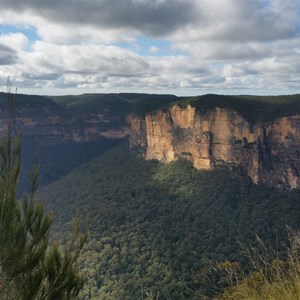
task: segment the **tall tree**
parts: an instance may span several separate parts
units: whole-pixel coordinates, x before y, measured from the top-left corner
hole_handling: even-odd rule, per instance
[[[24,197],[18,202],[17,197],[17,189],[21,166],[21,144],[19,136],[15,136],[13,116],[14,108],[12,95],[8,92],[9,119],[7,133],[0,141],[0,299],[32,300],[37,299],[75,299],[84,283],[77,261],[86,239],[86,234],[80,234],[78,226],[74,226],[73,235],[69,242],[63,246],[49,243],[49,237],[52,220],[49,214],[45,212],[43,204],[36,201],[36,195],[38,172],[38,168],[35,169],[31,177],[31,194]]]

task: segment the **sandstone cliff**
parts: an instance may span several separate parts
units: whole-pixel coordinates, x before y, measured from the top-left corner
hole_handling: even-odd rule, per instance
[[[177,105],[168,108],[162,109],[147,114],[145,118],[130,116],[127,121],[131,124],[131,147],[144,149],[143,154],[147,160],[154,159],[167,163],[182,158],[191,161],[197,169],[210,169],[220,166],[239,167],[257,184],[262,184],[272,187],[288,189],[299,188],[300,184],[299,172],[300,168],[300,114],[287,117],[281,117],[269,122],[259,122],[255,124],[251,124],[243,117],[234,110],[217,107],[209,110],[201,110],[189,105],[183,108]]]
[[[27,95],[17,95],[16,98],[14,117],[16,129],[21,135],[24,140],[31,142],[33,141],[45,145],[52,145],[68,143],[81,143],[94,142],[103,137],[113,139],[125,138],[129,133],[128,127],[125,121],[126,117],[123,112],[118,113],[107,108],[98,108],[93,110],[78,112],[71,112],[60,106],[52,100],[46,97]],[[8,118],[6,94],[0,92],[0,136],[5,134],[7,127]]]

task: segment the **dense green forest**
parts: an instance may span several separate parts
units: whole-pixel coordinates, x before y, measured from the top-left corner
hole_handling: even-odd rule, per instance
[[[189,104],[197,108],[203,112],[218,107],[231,109],[241,114],[245,119],[251,123],[270,121],[277,117],[288,116],[296,113],[300,113],[300,94],[275,96],[263,96],[245,95],[233,96],[210,94],[191,97],[178,97],[174,95],[169,95],[129,93],[112,93],[110,94],[89,94],[61,96],[40,96],[19,94],[15,97],[16,113],[21,115],[20,108],[22,111],[22,115],[26,114],[26,109],[35,110],[40,115],[45,113],[44,109],[45,107],[53,113],[70,115],[83,114],[96,111],[107,110],[114,114],[119,114],[124,116],[128,113],[132,112],[137,114],[143,116],[147,113],[157,109],[162,109],[178,103],[182,108]],[[0,93],[0,108],[5,110],[7,93]]]
[[[73,95],[65,96],[52,96],[51,98],[66,111],[73,114],[79,113],[80,114],[101,109],[107,109],[114,113],[128,114],[126,113],[133,112],[139,115],[144,115],[148,112],[179,100],[180,98],[174,95],[145,94],[135,93],[121,93],[117,94],[113,93],[111,94],[86,94],[74,96]]]
[[[239,113],[249,122],[253,124],[262,121],[270,121],[278,117],[287,116],[300,112],[300,94],[280,96],[263,96],[245,95],[233,96],[210,94],[192,97],[177,97],[173,95],[139,94],[119,93],[121,94],[85,94],[77,96],[62,96],[52,97],[53,100],[67,111],[73,113],[79,112],[80,113],[90,111],[94,109],[105,108],[109,109],[113,112],[117,112],[125,114],[131,112],[135,113],[142,116],[151,111],[168,107],[175,104],[178,104],[183,107],[189,104],[197,108],[201,111],[209,110],[218,107],[231,109]]]
[[[204,171],[195,170],[189,162],[179,161],[164,166],[156,161],[145,161],[131,155],[125,143],[109,150],[41,190],[39,195],[46,203],[48,208],[55,215],[53,235],[55,239],[66,239],[66,226],[77,213],[83,221],[87,219],[89,237],[81,263],[86,276],[86,284],[81,294],[82,299],[142,299],[148,293],[159,295],[159,299],[204,299],[204,294],[210,298],[215,294],[221,292],[226,285],[221,277],[213,268],[214,262],[228,260],[241,261],[241,249],[240,244],[253,245],[257,235],[263,238],[267,244],[275,244],[279,252],[286,239],[286,225],[299,230],[300,214],[299,190],[287,193],[252,185],[237,173],[230,173],[226,170]]]
[[[177,103],[181,106],[184,107],[189,104],[203,112],[217,107],[231,109],[242,115],[249,123],[254,124],[258,122],[265,122],[273,120],[276,118],[284,116],[289,116],[295,114],[300,113],[300,94],[281,96],[231,96],[208,94],[201,96],[182,99]]]

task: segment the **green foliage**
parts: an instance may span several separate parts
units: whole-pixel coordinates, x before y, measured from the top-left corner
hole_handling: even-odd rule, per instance
[[[241,256],[240,243],[251,245],[255,243],[256,234],[266,239],[267,243],[275,244],[277,240],[284,241],[286,224],[294,228],[299,228],[300,212],[299,191],[285,193],[251,185],[233,178],[226,170],[204,171],[195,170],[189,162],[179,161],[164,165],[154,161],[145,161],[132,156],[128,152],[127,146],[123,145],[115,148],[94,159],[41,191],[41,196],[47,199],[47,206],[56,216],[54,224],[56,237],[64,239],[64,230],[78,209],[83,217],[88,214],[90,238],[85,247],[85,252],[81,262],[82,267],[88,279],[81,295],[83,299],[140,299],[142,294],[163,299],[203,299],[204,295],[210,296],[221,291],[226,285],[218,273],[213,271],[209,261],[239,260]]]
[[[73,113],[77,113],[82,114],[82,113],[106,109],[114,113],[120,113],[124,115],[131,112],[144,116],[148,112],[158,108],[171,102],[178,100],[177,96],[171,95],[141,94],[132,93],[121,93],[119,94],[86,94],[75,96],[56,96],[52,97],[55,101],[67,111]]]
[[[32,95],[18,94],[17,99],[14,99],[14,107],[16,116],[21,116],[25,117],[29,111],[33,111],[38,112],[39,116],[42,117],[47,113],[51,112],[54,113],[59,113],[61,109],[57,103],[48,97],[42,96]],[[8,103],[7,101],[8,95],[7,93],[0,92],[0,107],[2,110],[2,112],[6,112]],[[5,117],[9,117],[6,114]]]
[[[230,96],[209,94],[202,96],[189,98],[177,103],[183,107],[189,104],[198,108],[200,112],[205,113],[206,110],[210,110],[216,107],[231,109],[241,114],[246,120],[252,124],[269,121],[282,116],[289,116],[295,114],[300,113],[300,94],[287,96]]]
[[[37,202],[35,196],[37,186],[38,168],[34,171],[31,178],[32,184],[32,190],[30,196],[24,196],[21,201],[17,201],[17,185],[20,172],[20,138],[12,138],[12,120],[9,124],[7,137],[0,140],[0,299],[28,300],[39,299],[51,300],[58,299],[74,299],[82,288],[84,282],[82,276],[79,272],[77,260],[86,239],[86,235],[80,235],[78,230],[74,230],[74,237],[63,247],[49,245],[49,233],[52,221],[49,214],[45,213],[43,205]]]
[[[107,109],[114,113],[120,113],[125,114],[129,112],[131,107],[130,103],[128,103],[127,99],[124,99],[117,94],[82,94],[84,95],[70,96],[53,96],[52,99],[54,100],[62,107],[68,112],[75,114],[77,113],[80,114],[88,112],[93,112]]]
[[[34,110],[41,116],[47,111],[51,111],[57,114],[64,114],[83,115],[87,113],[102,112],[104,111],[121,116],[125,118],[126,114],[133,112],[142,116],[151,111],[158,109],[163,109],[176,103],[183,107],[189,104],[199,109],[201,114],[216,107],[231,109],[241,114],[246,120],[252,124],[270,121],[278,117],[289,116],[296,113],[300,113],[300,95],[264,96],[232,96],[208,94],[201,96],[185,98],[172,95],[145,94],[127,93],[121,93],[119,94],[86,94],[74,96],[54,96],[50,97],[25,95],[19,95],[16,104],[16,112],[20,115],[26,115],[27,109]],[[0,93],[0,107],[5,108],[7,95],[4,93]]]
[[[133,103],[133,107],[132,111],[138,115],[143,116],[144,116],[149,112],[170,104],[176,101],[178,101],[178,99],[180,99],[173,95],[142,95],[141,98],[135,99],[130,101]]]

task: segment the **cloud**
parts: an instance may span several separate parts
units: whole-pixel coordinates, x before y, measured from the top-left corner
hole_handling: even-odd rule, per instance
[[[160,52],[160,48],[156,46],[150,46],[148,52],[149,50],[149,53],[155,54]]]
[[[186,41],[186,42],[198,40],[213,41],[248,42],[260,41],[264,42],[293,37],[299,33],[299,10],[300,6],[299,2],[292,0],[281,1],[277,0],[262,1],[260,0],[242,0],[244,1],[232,0],[221,1],[213,0],[203,0],[198,2],[197,8],[203,17],[198,23],[193,26],[185,27],[175,32],[172,38],[178,42]]]
[[[133,36],[140,34],[157,37],[167,37],[176,43],[197,41],[202,40],[209,41],[254,42],[260,41],[264,42],[293,37],[299,33],[299,14],[300,6],[299,1],[291,0],[262,0],[203,0],[199,1],[195,0],[95,0],[86,1],[81,0],[47,0],[43,1],[37,0],[1,0],[3,10],[0,17],[1,22],[17,22],[36,26],[41,35],[48,36],[45,28],[46,24],[53,28],[52,33],[59,34],[58,28],[67,32],[66,36],[72,34],[82,38],[94,35],[93,31],[97,29],[99,36],[109,40],[108,36],[114,37],[118,35]]]
[[[16,78],[21,86],[44,87],[48,89],[73,88],[83,92],[87,89],[102,91],[129,90],[156,92],[162,91],[180,94],[230,91],[235,93],[245,89],[249,91],[258,90],[262,92],[269,91],[269,87],[273,87],[273,92],[281,90],[296,90],[300,72],[300,1],[296,0],[123,0],[43,0],[1,0],[0,23],[26,28],[34,28],[39,39],[33,40],[23,32],[2,35],[0,42],[0,76]]]
[[[32,47],[32,51],[23,51],[17,65],[5,68],[5,72],[20,83],[25,82],[31,82],[32,86],[40,85],[39,81],[44,83],[51,81],[51,85],[62,87],[64,82],[68,86],[79,87],[86,83],[99,81],[98,87],[101,87],[101,82],[109,77],[120,77],[129,78],[133,76],[139,76],[146,71],[149,66],[147,62],[141,57],[136,54],[121,48],[115,46],[93,45],[60,45],[52,44],[40,41],[36,41]]]
[[[32,53],[28,55],[33,62],[37,62],[38,67],[47,68],[54,68],[69,73],[77,73],[79,70],[81,73],[100,72],[111,72],[123,74],[138,73],[147,68],[147,63],[140,57],[136,54],[116,46],[92,45],[65,45],[63,46],[39,41],[34,44]]]
[[[0,41],[2,45],[6,45],[7,47],[16,50],[14,51],[18,51],[27,47],[28,45],[28,39],[24,34],[20,33],[12,33],[10,34],[2,35],[0,39]]]
[[[37,15],[51,23],[68,24],[79,24],[92,26],[98,28],[113,29],[120,28],[142,32],[154,36],[160,36],[168,34],[189,23],[196,18],[195,9],[195,0],[175,0],[169,1],[153,0],[149,1],[139,0],[95,0],[85,1],[67,0],[63,1],[57,0],[46,1],[32,0],[25,1],[21,0],[2,0],[2,7],[11,12]]]
[[[18,57],[17,53],[13,49],[2,44],[0,44],[0,65],[9,65],[17,63]]]

